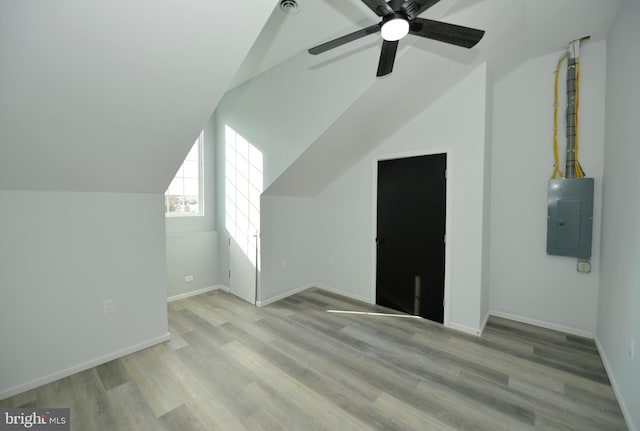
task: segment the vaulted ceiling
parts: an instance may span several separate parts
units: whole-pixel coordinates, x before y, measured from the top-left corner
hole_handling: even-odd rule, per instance
[[[619,0],[516,0],[497,2],[490,0],[441,0],[422,14],[423,18],[440,19],[447,22],[467,24],[487,31],[487,37],[507,36],[500,29],[510,28],[511,40],[521,33],[526,37],[518,41],[518,48],[524,58],[530,58],[563,48],[570,40],[590,34],[595,41],[605,38],[619,4]],[[315,45],[378,22],[378,18],[359,0],[297,0],[299,7],[295,14],[287,14],[276,6],[230,86],[235,87],[293,56],[303,52]],[[401,45],[411,45],[444,57],[455,59],[465,58],[460,49],[435,42],[426,41],[409,35]],[[325,58],[335,58],[354,50],[354,45],[346,45],[326,54]],[[380,43],[380,36],[365,37],[363,44]],[[503,47],[509,40],[502,40]]]
[[[300,13],[286,16],[277,7],[278,0],[192,0],[185,2],[158,2],[154,0],[2,0],[0,8],[0,190],[54,190],[132,192],[163,192],[196,136],[225,93],[298,57],[308,56],[307,48],[378,21],[374,14],[358,0],[300,0]],[[283,193],[310,193],[321,188],[379,140],[403,125],[479,63],[487,61],[494,78],[503,75],[526,59],[561,49],[571,40],[589,34],[594,40],[605,38],[619,0],[443,0],[421,16],[486,29],[486,37],[471,52],[411,36],[402,40],[393,74],[382,79],[374,79],[380,43],[380,35],[372,35],[309,60],[306,73],[320,73],[324,68],[342,65],[345,58],[355,54],[371,67],[367,91],[357,96],[316,138],[304,143],[299,156],[273,187]],[[361,80],[360,68],[346,68],[339,74],[349,80]],[[340,163],[332,162],[335,142],[342,143]],[[389,100],[403,100],[388,110]]]
[[[340,82],[354,82],[370,81],[368,88],[354,97],[349,106],[336,113],[335,118],[320,135],[291,141],[302,146],[297,157],[268,188],[267,193],[289,195],[314,195],[375,146],[383,141],[413,118],[480,64],[486,62],[492,79],[497,80],[528,59],[564,49],[570,41],[588,35],[595,41],[605,39],[620,1],[582,0],[442,0],[420,16],[486,30],[485,38],[474,48],[469,50],[409,35],[401,41],[393,73],[377,80],[375,74],[381,43],[380,34],[371,35],[316,56],[311,56],[305,51],[313,46],[378,22],[378,18],[359,0],[301,0],[299,13],[288,16],[276,8],[232,83],[240,93],[248,80],[261,81],[268,87],[270,81],[263,76],[284,76],[285,68],[297,66],[295,79],[320,85],[317,78],[310,79],[309,75],[344,65],[340,73]],[[349,60],[357,55],[370,70],[364,73]],[[328,103],[318,100],[318,109],[326,109]],[[318,115],[310,110],[309,118],[317,122]],[[331,91],[329,81],[325,92]]]
[[[54,190],[132,192],[164,192],[175,172],[228,86],[273,9],[276,0],[199,0],[177,1],[135,0],[2,0],[0,6],[0,190]]]

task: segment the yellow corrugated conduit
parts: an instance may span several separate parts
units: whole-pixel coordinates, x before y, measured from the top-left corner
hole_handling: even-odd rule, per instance
[[[575,90],[574,107],[575,126],[574,131],[575,135],[574,144],[574,162],[575,176],[582,179],[585,175],[579,162],[578,156],[579,148],[579,133],[578,120],[579,98],[580,70],[580,66],[578,53],[579,45],[582,41],[590,39],[587,37],[580,40],[573,41],[569,48],[575,56]],[[559,81],[560,69],[564,61],[569,56],[568,52],[561,56],[558,60],[554,78],[554,103],[553,126],[553,142],[554,164],[551,179],[564,178],[564,174],[560,168],[557,133],[558,135],[558,113],[559,93],[558,89]]]
[[[555,71],[554,90],[554,112],[553,119],[554,123],[553,128],[553,143],[554,163],[554,167],[553,172],[551,178],[555,179],[559,177],[562,179],[563,175],[559,167],[559,158],[557,137],[558,127],[558,101],[559,97],[558,92],[558,87],[560,68],[564,60],[567,58],[568,54],[566,52],[558,61],[557,66]]]

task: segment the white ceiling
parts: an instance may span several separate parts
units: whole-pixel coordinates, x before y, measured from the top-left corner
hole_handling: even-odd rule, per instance
[[[283,15],[276,6],[277,0],[197,0],[165,2],[154,0],[0,0],[0,190],[59,190],[127,192],[163,192],[193,141],[227,89],[273,68],[295,55],[306,55],[307,48],[378,21],[374,14],[358,0],[301,0],[301,11],[295,15]],[[384,132],[373,136],[379,139],[396,130],[445,91],[472,65],[487,60],[496,77],[528,58],[561,49],[571,40],[589,34],[595,39],[604,39],[620,0],[443,0],[423,16],[484,29],[488,32],[482,42],[471,52],[411,36],[402,41],[393,75],[376,81],[317,141],[307,143],[310,153],[330,151],[327,137],[354,145],[341,165],[327,168],[310,157],[298,159],[291,171],[323,172],[311,188],[321,187],[366,150],[361,144],[376,130],[372,125],[385,125]],[[318,56],[316,64],[339,63],[357,47],[380,45],[380,35],[375,35]],[[391,115],[377,107],[392,95],[401,95],[404,104]],[[425,71],[439,80],[424,80]],[[295,174],[289,181],[301,184]]]
[[[276,6],[232,83],[232,88],[284,61],[291,57],[319,44],[367,26],[378,23],[380,19],[366,6],[360,0],[297,0],[299,7],[297,14],[287,14],[278,7],[280,0]],[[421,17],[434,18],[442,17],[446,11],[453,8],[458,9],[466,7],[475,0],[443,0],[424,13]],[[375,40],[376,36],[370,36],[365,39],[370,41]]]
[[[482,62],[487,62],[492,79],[498,79],[528,59],[564,49],[571,40],[591,35],[593,41],[605,39],[620,1],[584,0],[443,0],[421,16],[486,30],[486,36],[473,50],[467,50],[410,35],[401,41],[394,71],[391,75],[374,81],[373,85],[360,97],[314,142],[309,142],[306,151],[268,188],[270,194],[299,195],[315,195],[370,150],[400,128]],[[354,21],[344,27],[345,14],[330,0],[311,2],[307,0],[302,5],[303,9],[311,4],[323,11],[324,31],[313,13],[282,17],[281,11],[274,11],[260,37],[251,51],[234,83],[239,83],[255,74],[267,71],[287,56],[304,56],[310,47],[376,22],[376,16],[356,0],[342,0],[339,4],[352,4]],[[317,56],[319,62],[340,62],[344,56],[380,43],[380,35],[372,35]],[[389,100],[403,100],[395,109],[388,109]],[[344,70],[345,80],[352,71]],[[336,160],[336,145],[341,156]],[[370,74],[375,76],[375,65]]]
[[[195,139],[215,108],[272,10],[276,0],[199,0],[177,1],[136,0],[0,0],[0,190],[55,190],[163,193]]]
[[[436,19],[486,30],[486,38],[505,34],[500,30],[511,25],[513,36],[525,32],[525,37],[518,48],[523,58],[530,58],[561,49],[571,40],[586,35],[581,33],[586,31],[596,40],[604,39],[619,5],[619,0],[512,0],[504,3],[496,14],[495,2],[488,0],[442,0],[420,16],[425,18]],[[367,26],[379,22],[379,18],[359,0],[297,0],[300,6],[298,14],[289,15],[280,10],[278,1],[276,6],[234,79],[230,88],[235,87],[295,55],[299,54],[316,45]],[[408,37],[413,46],[455,59],[466,55],[462,49],[450,47],[440,43],[423,40],[416,42],[420,38]],[[348,44],[325,54],[328,58],[349,49]],[[370,42],[381,39],[378,34],[365,37]],[[400,46],[408,44],[405,39]]]

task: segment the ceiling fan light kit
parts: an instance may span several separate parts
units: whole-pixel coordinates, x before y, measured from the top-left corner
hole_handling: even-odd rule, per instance
[[[360,0],[377,15],[382,18],[381,22],[316,46],[308,50],[310,54],[317,55],[368,35],[380,32],[383,41],[377,74],[378,77],[385,76],[392,72],[399,40],[409,34],[442,42],[466,48],[472,48],[481,40],[485,32],[481,30],[417,17],[441,0],[390,0],[386,2],[382,0]]]
[[[381,35],[384,40],[389,41],[396,41],[401,39],[405,37],[409,32],[409,24],[408,20],[402,17],[395,17],[384,22],[381,27]]]

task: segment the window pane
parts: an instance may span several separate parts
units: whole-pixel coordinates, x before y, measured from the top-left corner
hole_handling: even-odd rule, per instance
[[[182,210],[182,200],[181,196],[171,195],[167,195],[167,213],[180,213]]]
[[[199,180],[197,179],[189,179],[185,178],[184,181],[184,194],[190,196],[198,196],[199,192]]]
[[[186,213],[195,214],[199,213],[199,200],[197,195],[195,196],[186,196],[184,197],[183,208],[183,212]]]
[[[184,174],[183,173],[184,164],[182,165],[181,165],[175,175],[175,177],[183,177]]]
[[[183,165],[183,170],[185,179],[186,178],[198,178],[199,176],[199,165],[197,161],[185,161]]]
[[[196,161],[196,163],[199,159],[200,148],[199,147],[199,139],[195,141],[195,142],[185,159],[186,160],[192,161]]]
[[[185,215],[202,215],[201,199],[202,193],[201,187],[202,183],[201,178],[201,158],[204,132],[201,132],[198,138],[190,150],[185,160],[178,170],[174,178],[165,192],[165,206],[166,214]]]
[[[174,178],[169,187],[167,191],[168,196],[169,195],[182,195],[183,193],[183,180],[180,178]]]

